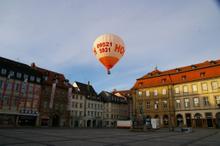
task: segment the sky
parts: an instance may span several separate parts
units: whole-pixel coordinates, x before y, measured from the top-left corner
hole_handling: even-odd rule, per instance
[[[0,0],[0,56],[28,64],[34,62],[37,66],[61,73],[72,83],[75,81],[86,83],[90,82],[98,93],[103,90],[110,91],[114,89],[121,90],[126,90],[131,88],[137,79],[152,71],[157,67],[161,71],[198,63],[208,60],[215,60],[220,59],[220,3],[214,0],[112,0],[13,0]],[[126,52],[122,58],[111,71],[111,75],[107,75],[105,68],[95,57],[92,50],[92,46],[95,39],[100,35],[107,33],[112,33],[118,35],[124,40]]]

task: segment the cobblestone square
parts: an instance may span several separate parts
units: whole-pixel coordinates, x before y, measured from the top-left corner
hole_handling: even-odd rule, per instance
[[[75,129],[43,128],[34,128],[16,129],[11,128],[7,129],[0,129],[0,146],[76,146],[137,146],[141,146],[146,145],[151,146],[220,146],[220,130],[216,129],[193,129],[193,133],[171,132],[167,129],[160,129],[155,131],[139,132],[132,132],[127,129]]]

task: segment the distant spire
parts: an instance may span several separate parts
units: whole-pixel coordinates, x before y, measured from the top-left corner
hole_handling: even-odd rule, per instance
[[[155,70],[158,70],[157,64],[155,67]]]

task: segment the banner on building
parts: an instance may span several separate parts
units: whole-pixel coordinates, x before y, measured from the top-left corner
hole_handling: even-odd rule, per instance
[[[68,103],[67,110],[69,110],[70,112],[72,105],[72,88],[71,86],[68,90]]]
[[[24,80],[22,83],[21,90],[22,95],[24,96],[25,93],[27,89],[27,81],[29,80],[25,79]]]
[[[54,97],[55,95],[56,86],[56,82],[52,84],[52,90],[50,99],[49,108],[53,108]]]

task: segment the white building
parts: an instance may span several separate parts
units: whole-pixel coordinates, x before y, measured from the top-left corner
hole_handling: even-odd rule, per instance
[[[73,85],[74,88],[73,91],[72,105],[70,110],[71,124],[70,122],[71,127],[91,127],[89,128],[98,127],[102,127],[103,106],[103,101],[102,103],[101,98],[98,97],[97,94],[94,89],[89,83],[87,84],[82,83],[78,82],[74,82]]]

